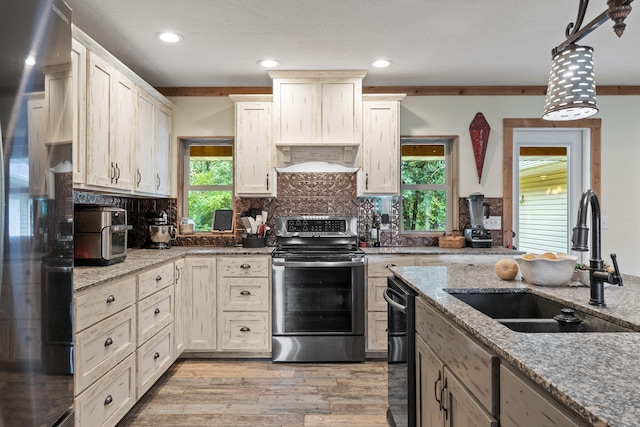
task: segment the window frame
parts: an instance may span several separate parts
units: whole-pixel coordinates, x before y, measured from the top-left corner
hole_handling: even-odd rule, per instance
[[[458,155],[459,137],[455,135],[446,135],[442,136],[401,136],[400,141],[400,147],[399,178],[400,182],[399,205],[399,234],[414,237],[428,237],[438,235],[442,235],[443,231],[427,230],[429,231],[411,230],[405,230],[403,227],[403,215],[404,209],[402,201],[402,192],[405,190],[444,190],[447,195],[447,210],[446,230],[443,232],[450,232],[459,230],[458,171]],[[402,145],[445,145],[445,166],[446,170],[445,179],[445,184],[403,184],[402,179]]]
[[[232,205],[231,209],[235,212],[235,204],[233,201],[235,197],[235,191],[234,187],[235,181],[235,162],[233,158],[235,154],[234,137],[194,137],[192,138],[179,138],[180,144],[180,176],[179,213],[180,217],[188,217],[188,207],[189,203],[188,196],[190,191],[230,191],[232,198]],[[211,146],[213,145],[222,146],[230,146],[232,149],[232,182],[228,185],[189,185],[190,163],[190,146]],[[215,231],[196,231],[196,234],[229,234],[234,231]]]

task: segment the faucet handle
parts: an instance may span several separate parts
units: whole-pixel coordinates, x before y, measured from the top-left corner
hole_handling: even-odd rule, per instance
[[[613,278],[614,280],[614,284],[618,284],[619,286],[623,286],[623,282],[622,277],[619,270],[617,260],[617,254],[613,253],[609,255],[611,257],[615,273],[615,274]]]

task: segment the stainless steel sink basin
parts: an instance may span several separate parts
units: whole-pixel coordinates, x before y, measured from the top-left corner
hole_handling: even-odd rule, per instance
[[[450,294],[479,311],[503,324],[514,331],[529,333],[593,332],[634,332],[633,330],[575,309],[570,309],[565,305],[538,295],[524,292],[475,292],[449,291]]]

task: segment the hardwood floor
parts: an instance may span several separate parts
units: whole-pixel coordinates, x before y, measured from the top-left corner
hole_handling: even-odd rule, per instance
[[[387,361],[368,361],[362,364],[309,364],[273,363],[269,360],[246,360],[184,359],[176,362],[169,370],[136,405],[117,427],[134,426],[238,426],[321,427],[387,427],[386,417],[387,401]]]

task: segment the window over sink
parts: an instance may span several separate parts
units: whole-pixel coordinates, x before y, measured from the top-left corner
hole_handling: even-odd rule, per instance
[[[182,179],[181,216],[194,219],[196,232],[211,232],[213,214],[215,210],[224,209],[233,209],[233,139],[227,138],[190,138],[181,140],[182,164]]]
[[[457,189],[455,185],[457,158],[457,136],[449,137],[401,137],[401,232],[407,234],[440,233],[457,229]]]

